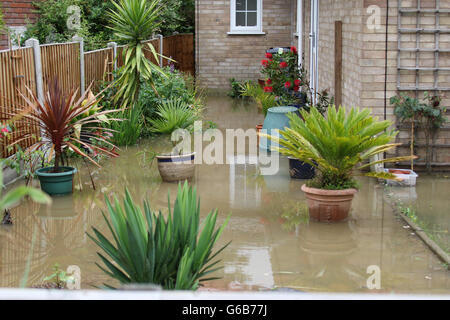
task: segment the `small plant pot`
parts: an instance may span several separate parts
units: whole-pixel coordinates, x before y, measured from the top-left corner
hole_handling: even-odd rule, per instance
[[[418,174],[411,170],[407,169],[385,169],[384,171],[388,173],[394,174],[398,179],[401,179],[399,181],[391,180],[386,180],[388,185],[395,186],[402,186],[411,187],[416,185],[416,181],[418,176]]]
[[[289,167],[290,175],[292,179],[309,180],[314,178],[315,176],[315,168],[311,165],[309,164],[294,158],[289,157]]]
[[[195,172],[195,153],[175,156],[173,155],[165,155],[157,156],[158,165],[158,169],[162,178],[163,182],[175,182],[187,180],[191,180],[194,176]]]
[[[40,180],[41,188],[43,191],[52,196],[60,196],[70,194],[73,192],[73,178],[77,170],[71,167],[60,167],[61,172],[57,173],[53,173],[54,167],[48,167],[46,168],[42,168],[36,171],[36,174]]]
[[[338,222],[347,219],[350,211],[353,198],[358,191],[356,189],[338,190],[327,190],[312,188],[303,185],[302,190],[306,195],[309,212],[311,220],[321,222]]]
[[[257,144],[259,147],[260,138],[259,134],[263,128],[263,125],[262,124],[258,124],[256,127],[257,139]]]

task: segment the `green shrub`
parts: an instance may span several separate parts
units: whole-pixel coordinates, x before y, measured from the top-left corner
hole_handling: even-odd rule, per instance
[[[158,106],[167,101],[176,99],[181,101],[189,106],[199,114],[201,113],[203,106],[203,98],[202,94],[196,86],[192,77],[187,76],[180,72],[172,69],[169,66],[164,69],[167,77],[164,77],[155,72],[153,76],[154,78],[154,88],[150,84],[144,82],[141,87],[139,101],[143,109],[143,115],[146,123],[150,123],[157,115]],[[144,127],[144,135],[148,135],[152,133],[149,126]]]
[[[216,230],[217,210],[210,212],[202,223],[202,230],[200,230],[200,202],[197,198],[196,190],[189,187],[186,181],[183,187],[179,185],[177,197],[172,211],[169,198],[168,214],[166,219],[161,212],[157,214],[151,210],[148,202],[144,202],[143,210],[135,204],[127,190],[122,207],[118,199],[114,198],[113,203],[106,199],[110,220],[103,214],[113,238],[113,243],[93,227],[94,236],[88,235],[103,251],[106,257],[102,253],[98,254],[106,267],[97,264],[104,272],[124,285],[133,283],[152,284],[159,285],[168,290],[196,290],[201,282],[214,279],[205,277],[218,270],[216,266],[219,261],[213,261],[226,245],[213,254],[213,248],[228,222],[229,217],[222,226]]]
[[[149,120],[150,127],[150,131],[154,133],[166,134],[170,134],[178,129],[186,129],[192,126],[199,117],[195,110],[185,102],[180,99],[176,99],[172,100],[163,101],[158,107],[156,113],[156,118]]]
[[[133,107],[129,109],[125,109],[118,117],[125,120],[121,121],[110,121],[110,128],[114,130],[112,139],[115,145],[120,146],[129,146],[136,145],[139,138],[141,137],[143,125],[142,112],[142,107],[138,102]]]
[[[45,1],[35,1],[36,10],[39,16],[36,22],[27,26],[27,30],[24,36],[24,40],[31,38],[37,38],[41,43],[62,42],[70,41],[75,34],[81,35],[84,39],[87,51],[106,47],[112,36],[112,31],[105,27],[109,22],[106,13],[109,9],[113,8],[112,1],[94,0],[45,0]],[[70,5],[75,5],[81,8],[81,30],[69,30],[67,24],[70,14],[66,11]]]
[[[406,160],[411,157],[397,157],[384,159],[370,163],[370,158],[396,148],[397,144],[390,143],[398,133],[387,129],[393,124],[389,121],[381,121],[371,116],[369,109],[359,110],[353,107],[348,113],[343,106],[338,109],[334,106],[329,108],[327,118],[314,108],[309,112],[302,110],[301,114],[302,118],[294,114],[289,115],[291,128],[287,128],[279,133],[283,139],[262,135],[279,142],[282,147],[274,149],[284,155],[292,157],[308,163],[318,169],[318,178],[310,183],[310,186],[321,189],[340,190],[357,187],[354,175],[356,170],[362,170],[379,163],[391,163]],[[373,172],[364,174],[368,176],[386,179],[395,179],[394,175],[382,172]]]

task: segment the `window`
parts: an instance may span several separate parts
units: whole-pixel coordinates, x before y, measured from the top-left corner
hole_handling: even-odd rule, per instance
[[[231,0],[231,25],[230,34],[263,34],[262,29],[262,0]]]

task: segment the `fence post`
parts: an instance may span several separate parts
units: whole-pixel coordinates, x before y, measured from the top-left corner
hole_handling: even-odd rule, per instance
[[[31,38],[27,40],[26,39],[25,46],[33,48],[34,56],[35,73],[36,89],[36,93],[38,98],[41,103],[43,103],[44,99],[43,80],[43,76],[42,61],[39,40],[32,38]]]
[[[84,42],[83,38],[76,35],[71,39],[75,42],[78,42],[80,46],[80,92],[82,96],[85,92],[85,68],[84,49]]]
[[[109,42],[107,45],[108,48],[112,48],[113,52],[113,70],[116,71],[117,71],[117,43],[115,42]]]
[[[158,34],[158,36],[160,40],[160,67],[163,67],[163,58],[164,42],[164,38],[162,34]]]

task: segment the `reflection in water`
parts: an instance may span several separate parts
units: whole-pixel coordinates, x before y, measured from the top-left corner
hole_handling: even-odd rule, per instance
[[[401,292],[450,293],[450,276],[439,261],[393,214],[384,197],[383,187],[368,178],[360,179],[361,190],[354,200],[351,216],[348,221],[336,224],[310,223],[305,210],[305,198],[300,189],[304,181],[290,180],[287,159],[282,159],[280,172],[274,177],[260,175],[252,157],[244,157],[244,164],[198,166],[194,182],[201,198],[202,214],[206,215],[212,208],[219,208],[219,224],[232,212],[232,217],[217,247],[233,241],[221,256],[224,269],[215,274],[224,278],[207,284],[208,289],[249,290],[280,288],[292,288],[304,291],[370,292],[366,287],[367,267],[373,265],[381,267],[383,292]],[[101,213],[105,209],[104,198],[122,194],[126,186],[137,202],[148,199],[153,210],[167,210],[167,194],[176,195],[177,184],[162,183],[156,167],[143,162],[141,151],[150,148],[157,151],[163,150],[165,142],[158,139],[143,142],[140,146],[122,150],[119,158],[106,161],[102,170],[92,170],[97,190],[93,191],[88,173],[83,169],[76,179],[79,190],[69,197],[55,199],[54,207],[48,210],[32,203],[25,203],[12,211],[15,225],[9,228],[0,228],[0,286],[17,287],[23,275],[32,244],[33,230],[37,230],[34,249],[31,259],[28,287],[41,282],[56,262],[64,269],[75,264],[81,268],[82,287],[87,288],[107,282],[113,284],[96,266],[98,249],[85,235],[94,226],[108,235]],[[230,98],[211,97],[208,101],[207,119],[215,121],[220,129],[253,128],[264,120],[254,108],[233,107]],[[419,200],[421,208],[433,205],[433,210],[428,210],[431,220],[448,223],[448,198],[442,193],[449,189],[448,179],[435,187],[425,184],[426,179],[421,178],[416,192],[419,199],[424,195],[426,202]],[[440,212],[435,218],[433,212]]]

